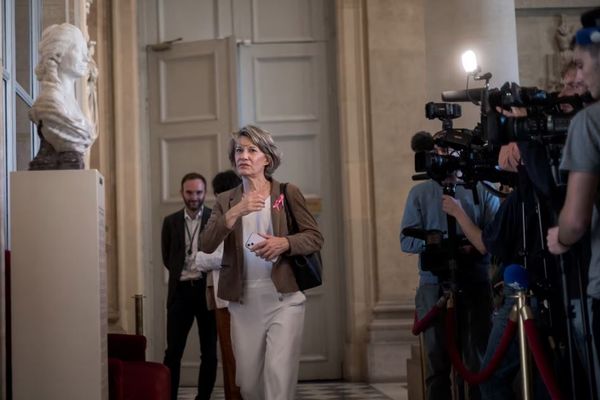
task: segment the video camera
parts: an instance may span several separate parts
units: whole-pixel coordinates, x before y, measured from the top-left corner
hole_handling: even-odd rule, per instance
[[[429,119],[438,119],[442,121],[442,130],[432,135],[427,132],[417,132],[411,140],[411,146],[415,153],[415,170],[418,174],[413,176],[413,180],[432,178],[441,184],[449,175],[456,173],[467,188],[474,189],[476,183],[481,181],[496,182],[513,186],[517,179],[514,173],[502,171],[497,167],[500,146],[512,141],[537,141],[548,147],[562,147],[566,139],[569,124],[573,115],[589,101],[588,96],[580,96],[558,97],[558,93],[550,93],[534,87],[521,87],[514,83],[506,82],[502,87],[490,89],[486,86],[482,88],[442,92],[442,103],[427,103],[425,107],[425,116]],[[481,106],[481,120],[472,130],[453,128],[452,120],[461,117],[461,105],[447,101],[470,102]],[[497,109],[510,110],[516,107],[523,113],[522,117],[506,117]],[[561,104],[569,104],[573,110],[567,113],[561,110]],[[557,149],[552,149],[552,153],[557,153]]]
[[[462,113],[461,105],[450,103],[438,103],[430,102],[425,105],[425,114],[428,119],[438,119],[442,121],[442,130],[432,135],[427,132],[419,132],[414,135],[411,141],[411,147],[415,153],[415,171],[422,174],[413,176],[414,180],[431,178],[441,184],[450,175],[456,173],[466,187],[473,189],[478,181],[486,181],[507,183],[512,182],[512,176],[496,168],[498,151],[493,147],[488,146],[481,133],[481,129],[477,126],[474,130],[453,128],[452,120],[460,117]]]
[[[470,102],[477,104],[481,101],[482,127],[483,138],[492,145],[502,145],[512,141],[528,141],[535,140],[544,143],[564,143],[571,118],[587,103],[593,101],[588,94],[582,96],[578,95],[559,97],[557,92],[550,93],[535,87],[522,87],[513,82],[506,82],[499,88],[486,89],[486,87],[459,91],[444,91],[441,96],[443,101]],[[498,108],[511,111],[513,107],[521,110],[524,116],[507,117],[498,112]],[[562,104],[567,104],[571,106],[571,111],[566,112],[561,109]]]

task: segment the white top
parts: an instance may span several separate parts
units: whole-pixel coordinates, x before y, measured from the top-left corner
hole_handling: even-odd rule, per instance
[[[190,217],[186,209],[184,210],[185,226],[184,225],[185,249],[185,263],[181,273],[180,281],[183,281],[200,279],[202,276],[202,270],[196,267],[195,258],[198,248],[198,239],[200,231],[203,208],[202,207],[194,218]]]
[[[250,251],[245,244],[249,237],[253,232],[273,235],[270,205],[271,201],[270,196],[265,199],[265,206],[261,211],[254,212],[242,217],[244,252],[244,258],[245,280],[250,281],[269,279],[271,278],[271,272],[273,264],[271,261],[267,261],[257,256],[254,252]]]
[[[227,308],[229,303],[228,301],[220,299],[217,294],[218,294],[219,274],[220,273],[219,269],[216,269],[212,271],[213,284],[214,288],[214,296],[215,300],[216,308],[220,309],[223,308]]]
[[[222,242],[213,253],[207,253],[200,251],[196,252],[194,263],[194,269],[204,272],[211,272],[213,280],[215,304],[217,308],[225,308],[228,306],[228,302],[217,297],[219,277],[219,273],[222,263],[221,264],[224,245]]]

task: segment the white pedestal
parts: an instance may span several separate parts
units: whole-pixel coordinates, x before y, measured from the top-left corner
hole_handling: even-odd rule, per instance
[[[106,339],[107,329],[105,234],[104,207],[104,178],[95,170],[72,170],[68,171],[40,171],[12,172],[10,178],[12,329],[12,354],[13,400],[43,399],[48,400],[107,400],[108,393]]]

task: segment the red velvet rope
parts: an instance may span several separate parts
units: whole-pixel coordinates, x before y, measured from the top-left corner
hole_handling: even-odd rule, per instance
[[[542,379],[548,390],[550,395],[553,400],[561,400],[563,397],[560,390],[556,384],[556,380],[547,360],[539,339],[539,336],[533,319],[529,319],[524,321],[525,332],[528,340],[529,346],[534,357],[536,364],[541,375]]]
[[[454,307],[448,307],[446,316],[447,344],[447,349],[454,368],[463,378],[467,382],[471,385],[476,385],[487,380],[496,369],[506,352],[516,330],[517,323],[511,319],[509,319],[502,336],[499,344],[492,358],[485,368],[476,373],[469,371],[464,364],[460,355],[456,347],[455,332],[456,325],[455,322],[455,311]]]
[[[418,335],[425,330],[430,327],[434,319],[440,314],[441,308],[436,303],[429,311],[421,320],[418,320],[417,312],[415,310],[414,316],[414,320],[412,330],[413,335]]]

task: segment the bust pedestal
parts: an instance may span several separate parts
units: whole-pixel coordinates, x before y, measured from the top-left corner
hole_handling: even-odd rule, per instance
[[[64,170],[15,172],[10,174],[12,344],[13,399],[18,400],[40,399],[53,400],[73,399],[108,400],[106,337],[107,333],[106,279],[104,202],[104,178],[95,170]]]

